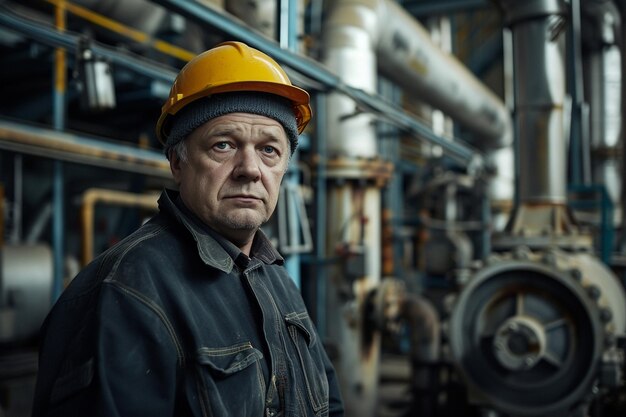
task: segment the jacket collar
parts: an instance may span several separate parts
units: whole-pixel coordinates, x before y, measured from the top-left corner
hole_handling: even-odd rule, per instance
[[[187,229],[196,241],[199,255],[203,262],[226,273],[230,273],[235,265],[235,260],[240,255],[246,256],[230,242],[218,235],[204,224],[188,210],[181,210],[175,203],[179,195],[177,191],[165,189],[161,195],[158,202],[160,211],[172,216]],[[285,261],[262,231],[258,229],[254,239],[251,252],[251,256],[267,264],[276,263],[282,265]]]

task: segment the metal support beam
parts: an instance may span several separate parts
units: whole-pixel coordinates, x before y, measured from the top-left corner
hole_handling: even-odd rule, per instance
[[[69,53],[75,53],[82,36],[78,34],[65,31],[60,31],[49,25],[22,17],[13,12],[10,7],[0,4],[0,25],[7,28],[20,33],[36,42],[56,48],[63,48]],[[114,48],[105,46],[96,42],[92,42],[91,47],[94,54],[116,65],[120,65],[149,78],[171,84],[176,76],[177,70],[131,53]]]
[[[430,1],[407,1],[401,2],[403,7],[411,14],[417,17],[426,17],[436,15],[457,13],[460,12],[465,12],[477,9],[486,9],[493,8],[493,5],[491,1],[485,0],[432,0]]]

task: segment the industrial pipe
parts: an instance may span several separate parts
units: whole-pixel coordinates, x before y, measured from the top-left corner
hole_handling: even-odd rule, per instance
[[[0,250],[1,250],[4,244],[4,228],[5,208],[5,198],[4,187],[2,183],[0,183]]]
[[[374,91],[377,67],[390,79],[402,87],[406,94],[417,98],[439,109],[467,128],[477,133],[480,139],[473,145],[484,150],[508,146],[512,140],[512,125],[510,115],[503,102],[452,55],[444,52],[433,43],[427,30],[393,0],[342,0],[335,3],[326,24],[326,63],[351,85],[359,87],[365,91]],[[338,150],[366,156],[376,152],[372,138],[368,136],[354,135],[352,118],[368,123],[368,119],[355,113],[354,104],[344,97],[343,102],[338,98],[336,104],[329,104],[329,111],[339,119],[338,130],[330,128],[341,144]],[[359,140],[346,141],[346,131]]]
[[[590,133],[591,170],[593,184],[604,184],[614,206],[619,208],[622,189],[622,180],[620,171],[621,123],[621,109],[622,83],[620,41],[620,22],[619,13],[613,1],[594,0],[581,3],[583,18],[586,22],[582,27],[582,36],[586,46],[583,57],[585,66],[585,94],[590,103]],[[621,209],[617,208],[615,218],[620,218]],[[614,219],[607,219],[611,225]]]
[[[519,197],[521,204],[530,203],[565,204],[567,197],[566,183],[567,173],[566,148],[563,113],[565,97],[564,45],[565,5],[559,1],[549,1],[522,3],[515,0],[500,0],[505,12],[505,17],[512,30],[515,74],[515,96],[516,130],[519,140],[519,172],[523,173],[519,179]]]
[[[55,131],[40,127],[27,125],[4,120],[0,120],[0,148],[15,152],[79,163],[138,173],[171,179],[171,174],[168,163],[161,153],[126,145],[117,144],[64,132]]]
[[[154,194],[136,194],[112,190],[92,188],[86,191],[82,197],[82,206],[81,210],[82,218],[82,232],[83,252],[82,261],[84,266],[92,260],[94,247],[94,225],[93,227],[95,208],[96,204],[110,204],[129,207],[137,207],[156,211],[158,207],[157,204],[158,195]]]
[[[415,294],[406,294],[400,309],[400,317],[407,325],[409,330],[410,350],[410,357],[412,365],[412,389],[414,397],[415,408],[425,415],[433,414],[437,403],[436,396],[436,389],[438,381],[437,370],[439,363],[441,332],[441,325],[438,312],[430,300]]]

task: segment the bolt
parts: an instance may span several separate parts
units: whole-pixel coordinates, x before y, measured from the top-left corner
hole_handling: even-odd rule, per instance
[[[610,309],[606,308],[602,308],[600,311],[600,319],[605,323],[611,321],[612,317],[612,312]]]
[[[570,274],[574,280],[575,279],[578,283],[579,282],[582,280],[582,272],[578,269],[572,269],[571,271],[570,269]]]
[[[587,290],[588,294],[593,300],[597,300],[599,299],[601,295],[601,291],[599,287],[595,285],[591,285]]]

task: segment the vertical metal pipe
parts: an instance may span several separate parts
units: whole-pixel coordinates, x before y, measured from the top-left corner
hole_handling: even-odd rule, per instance
[[[5,225],[4,221],[5,215],[5,194],[4,187],[1,182],[0,185],[0,251],[4,245],[4,239]]]
[[[394,173],[387,186],[383,191],[385,211],[382,213],[384,228],[382,243],[383,262],[382,271],[383,276],[393,276],[398,277],[401,272],[401,262],[403,255],[403,248],[402,243],[397,238],[400,234],[400,224],[398,219],[402,218],[404,201],[402,197],[403,181],[402,168],[398,163],[394,169]],[[400,139],[399,134],[395,128],[388,128],[380,132],[384,139],[381,145],[381,154],[385,160],[396,161],[401,161],[400,150]],[[393,102],[398,102],[400,98],[398,90],[387,86],[381,83],[381,92]]]
[[[592,0],[581,3],[581,13],[586,23],[580,30],[585,45],[583,59],[585,96],[590,108],[589,144],[591,153],[591,184],[604,184],[615,210],[616,218],[621,218],[620,200],[623,180],[620,171],[620,152],[622,81],[621,66],[622,54],[620,50],[620,29],[621,23],[620,14],[614,2],[602,0]],[[609,219],[612,225],[614,219]]]
[[[589,151],[589,120],[588,108],[584,99],[581,39],[581,13],[580,0],[570,0],[570,8],[569,19],[570,27],[567,33],[568,42],[567,67],[569,74],[569,90],[572,101],[572,108],[570,132],[571,180],[572,184],[589,184],[591,180],[591,175]]]
[[[22,239],[22,230],[23,198],[23,158],[21,154],[17,154],[14,158],[14,198],[12,214],[13,212],[13,226],[10,241],[11,243],[16,245],[20,243]]]
[[[567,196],[566,184],[567,172],[566,146],[564,132],[563,111],[565,99],[565,73],[563,61],[564,50],[564,22],[565,7],[561,2],[555,1],[534,2],[522,5],[515,0],[500,0],[504,6],[508,23],[511,27],[513,39],[513,58],[516,72],[515,77],[515,102],[516,116],[515,125],[519,149],[519,170],[521,174],[519,181],[519,203],[565,204]]]
[[[326,156],[327,152],[326,147],[326,136],[325,132],[326,120],[326,100],[319,95],[314,98],[317,114],[315,118],[316,130],[316,136],[315,147],[318,158],[316,182],[316,223],[315,221],[316,233],[315,251],[316,259],[316,323],[318,331],[323,340],[327,335],[326,318],[327,302],[327,279],[328,281],[327,267],[324,261],[326,258],[326,240],[327,220],[326,211],[327,199]]]
[[[277,32],[279,37],[278,41],[282,48],[290,49],[295,52],[298,50],[296,30],[297,26],[294,21],[297,17],[297,0],[278,0],[278,28]],[[287,216],[289,223],[288,229],[293,242],[297,242],[299,237],[298,233],[301,226],[295,205],[293,198],[287,198],[285,208],[294,215]],[[291,278],[300,289],[301,286],[300,256],[297,252],[286,256],[285,265]],[[291,158],[290,166],[285,181],[295,189],[298,185],[299,180],[297,167],[299,154],[296,151]]]
[[[326,257],[337,257],[339,247],[357,251],[358,269],[355,276],[345,276],[350,273],[338,265],[331,271],[334,290],[328,293],[328,314],[331,319],[328,323],[329,338],[336,344],[339,356],[336,366],[347,415],[366,417],[374,415],[377,394],[380,347],[380,333],[366,327],[365,306],[368,293],[380,283],[381,265],[381,191],[370,179],[372,175],[364,165],[357,168],[358,174],[349,174],[341,169],[359,161],[380,159],[373,115],[362,112],[351,98],[337,93],[327,94],[327,120],[325,131],[328,138],[327,156],[332,163],[329,172],[333,178],[327,189],[327,206],[323,209],[326,214],[328,233],[326,243]],[[377,69],[373,38],[377,32],[378,16],[371,4],[342,0],[334,3],[333,8],[325,22],[324,63],[348,85],[372,94],[376,91]]]
[[[620,12],[621,20],[622,21],[620,38],[622,51],[621,68],[622,79],[621,86],[621,114],[623,115],[626,108],[626,83],[624,80],[626,77],[626,26],[623,22],[626,22],[626,0],[616,0],[616,4]],[[621,233],[620,244],[622,252],[626,251],[626,191],[622,190],[621,197],[621,209],[622,213],[621,228]],[[623,145],[626,143],[626,117],[621,117],[621,141],[622,145],[621,150],[621,169],[622,179],[626,179],[626,146]]]
[[[54,266],[52,300],[55,301],[60,295],[63,289],[64,267],[64,168],[62,161],[54,160],[53,185],[53,214],[52,233]],[[56,48],[55,53],[54,92],[53,91],[54,103],[53,111],[54,117],[54,129],[60,131],[65,129],[66,109],[65,97],[67,80],[66,79],[66,51],[62,48]],[[66,20],[65,1],[60,1],[56,7],[55,12],[55,19],[57,30],[64,31],[66,26]]]

